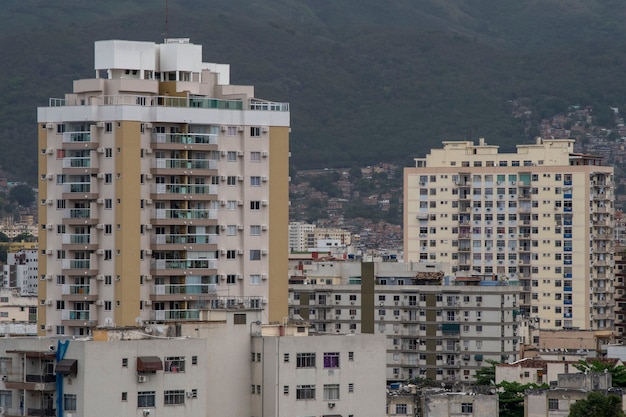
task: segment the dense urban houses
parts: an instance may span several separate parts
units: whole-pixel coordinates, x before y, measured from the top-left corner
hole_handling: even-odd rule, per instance
[[[500,281],[519,281],[521,288],[519,296],[520,311],[527,317],[534,319],[540,329],[612,329],[614,325],[613,255],[614,249],[614,168],[602,165],[601,157],[574,153],[574,141],[567,139],[538,139],[532,144],[517,145],[516,153],[500,153],[497,146],[488,146],[482,138],[478,144],[468,141],[444,142],[442,149],[433,149],[423,158],[415,158],[415,167],[404,169],[404,238],[405,260],[450,262],[456,277],[471,276],[493,277]]]
[[[230,85],[229,65],[202,62],[202,47],[183,39],[168,39],[163,43],[112,40],[95,42],[95,78],[74,80],[73,91],[61,99],[51,99],[48,107],[38,108],[39,140],[40,205],[39,322],[41,335],[87,335],[94,326],[128,326],[140,321],[169,321],[202,320],[210,310],[227,308],[253,309],[263,323],[282,320],[287,310],[288,199],[289,105],[255,98],[253,86]]]
[[[507,282],[469,278],[457,278],[445,276],[446,265],[429,262],[402,263],[398,262],[368,262],[319,259],[309,265],[305,276],[291,277],[289,288],[289,304],[292,317],[300,317],[310,322],[312,329],[321,334],[381,334],[386,336],[386,377],[389,382],[422,378],[450,382],[472,382],[476,371],[492,360],[499,362],[518,359],[518,338],[517,319],[519,287]]]

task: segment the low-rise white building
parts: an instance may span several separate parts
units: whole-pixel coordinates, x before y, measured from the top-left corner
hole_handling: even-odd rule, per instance
[[[6,288],[18,288],[21,294],[25,296],[37,296],[38,290],[38,249],[24,249],[17,252],[11,252],[7,253],[7,264],[2,266],[2,286]]]

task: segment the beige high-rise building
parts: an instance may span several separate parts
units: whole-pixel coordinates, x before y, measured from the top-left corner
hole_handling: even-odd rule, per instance
[[[203,319],[212,309],[253,309],[262,323],[281,320],[287,313],[289,105],[255,98],[253,86],[230,85],[229,65],[202,62],[202,47],[183,39],[167,39],[164,44],[117,40],[95,42],[95,78],[74,80],[73,92],[38,109],[39,137],[40,208],[39,315],[40,334],[84,335],[96,326],[127,326],[146,321],[166,322]]]
[[[489,146],[481,139],[478,145],[468,141],[443,142],[443,149],[432,149],[425,158],[415,158],[416,166],[404,170],[404,245],[406,261],[426,260],[451,263],[457,276],[488,276],[500,280],[519,281],[522,289],[520,296],[521,312],[543,329],[611,329],[614,324],[613,272],[614,178],[612,167],[603,166],[600,157],[574,153],[574,139],[539,139],[533,144],[517,145],[517,153],[500,153],[497,146]]]

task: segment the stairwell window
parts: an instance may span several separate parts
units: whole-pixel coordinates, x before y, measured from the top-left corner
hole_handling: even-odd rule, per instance
[[[64,409],[68,411],[74,411],[78,408],[76,406],[77,398],[76,394],[64,394],[63,402],[64,406]]]

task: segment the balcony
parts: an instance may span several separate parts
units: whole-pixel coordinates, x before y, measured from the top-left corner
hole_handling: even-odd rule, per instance
[[[160,259],[151,261],[151,270],[153,275],[179,275],[184,272],[193,275],[209,275],[217,269],[217,259],[202,259],[180,260],[168,260]]]
[[[152,213],[152,218],[156,220],[190,220],[194,219],[201,220],[212,220],[217,219],[217,210],[201,209],[154,209]]]
[[[203,196],[206,196],[206,199],[213,199],[209,197],[216,197],[218,189],[216,185],[206,185],[184,184],[153,184],[151,188],[151,193],[153,194],[153,198],[161,200],[171,197],[171,199],[182,199],[182,195],[194,194],[194,199],[204,199]]]
[[[176,285],[170,284],[172,285],[155,285],[151,297],[151,301],[174,301],[181,300],[179,301],[187,300],[196,301],[204,299],[208,295],[216,295],[216,284],[196,284]]]
[[[62,159],[62,166],[64,169],[79,168],[82,173],[84,168],[92,168],[91,157],[67,157]]]
[[[82,132],[64,132],[63,135],[63,143],[74,143],[78,142],[80,143],[91,142],[91,136],[90,132],[86,132],[84,131]]]
[[[62,265],[63,273],[67,275],[80,275],[89,276],[97,274],[95,263],[93,263],[87,259],[62,259]]]
[[[159,245],[158,250],[169,250],[180,249],[179,245],[193,245],[198,249],[203,249],[195,245],[215,245],[217,242],[217,235],[213,234],[165,234],[161,235],[152,235],[151,242],[153,246],[152,248],[155,249],[154,245]],[[167,245],[171,245],[171,247],[165,246]]]
[[[62,244],[64,245],[63,249],[70,250],[82,250],[97,249],[97,244],[92,243],[91,234],[62,234]]]
[[[175,320],[200,320],[200,310],[196,309],[187,309],[185,310],[155,310],[151,311],[151,319],[160,321]]]
[[[178,171],[183,170],[184,174],[189,170],[195,170],[194,174],[198,175],[202,173],[196,171],[209,170],[217,170],[219,165],[218,160],[200,159],[174,159],[158,158],[153,160],[153,172],[161,174],[166,174],[170,173],[175,175],[181,173]]]
[[[95,192],[95,188],[92,188],[90,182],[83,183],[63,183],[62,188],[63,198],[70,199],[93,199],[97,198],[97,193]]]
[[[61,292],[63,300],[70,301],[93,301],[97,300],[98,294],[97,285],[62,285]]]
[[[8,379],[4,383],[6,389],[13,389],[31,391],[54,391],[56,388],[56,374],[26,374],[24,379],[20,375],[16,380],[13,375],[8,375]],[[32,414],[30,413],[32,409],[29,409],[29,416],[43,415],[45,414]]]
[[[159,148],[158,144],[183,144],[206,145],[218,145],[218,135],[214,134],[186,133],[153,133],[151,142],[158,145],[154,148]]]

